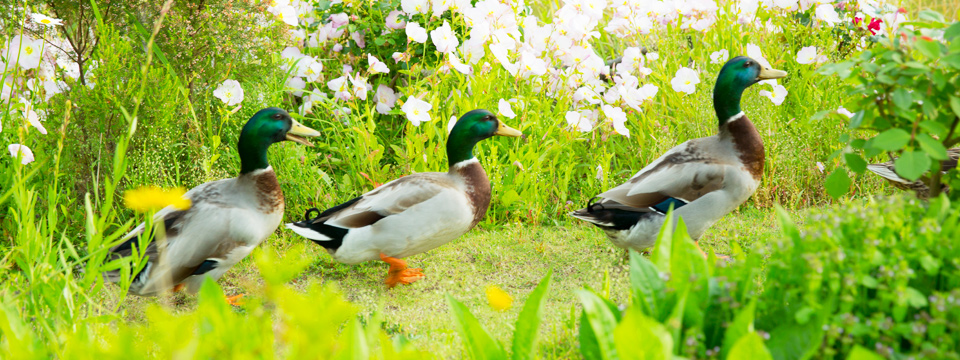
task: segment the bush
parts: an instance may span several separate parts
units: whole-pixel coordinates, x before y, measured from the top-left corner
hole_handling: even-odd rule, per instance
[[[664,230],[650,259],[633,254],[631,260],[633,302],[622,312],[616,304],[587,290],[581,294],[584,309],[580,329],[581,351],[586,358],[668,358],[672,355],[700,358],[739,359],[748,351],[752,358],[793,359],[826,358],[855,358],[852,353],[866,354],[866,348],[890,358],[960,359],[960,342],[955,335],[960,331],[960,254],[960,206],[942,197],[926,205],[908,196],[875,200],[820,212],[810,223],[799,228],[782,214],[783,236],[749,254],[738,252],[729,264],[712,265],[699,254],[680,223],[675,231]]]

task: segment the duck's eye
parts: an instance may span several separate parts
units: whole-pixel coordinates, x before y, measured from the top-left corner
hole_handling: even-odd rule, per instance
[[[752,61],[748,61],[745,63],[745,67],[749,67],[753,65],[753,62]]]
[[[283,118],[282,114],[276,114],[271,117],[274,119],[279,120]]]

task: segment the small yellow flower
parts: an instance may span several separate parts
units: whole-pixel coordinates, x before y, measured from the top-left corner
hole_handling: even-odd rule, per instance
[[[487,299],[490,306],[495,309],[500,311],[504,311],[510,308],[513,300],[511,296],[498,287],[494,286],[487,286],[486,291]]]
[[[185,189],[181,187],[166,190],[153,186],[148,186],[133,190],[129,190],[124,193],[124,203],[127,208],[140,212],[145,212],[151,210],[158,210],[168,206],[172,206],[179,210],[184,210],[189,209],[191,205],[191,201],[183,196],[185,193]]]

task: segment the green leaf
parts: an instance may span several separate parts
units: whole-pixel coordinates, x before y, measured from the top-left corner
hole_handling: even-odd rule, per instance
[[[581,324],[581,333],[586,326],[593,335],[596,341],[596,349],[590,349],[591,351],[596,350],[599,358],[606,359],[613,359],[615,354],[615,346],[613,338],[613,332],[617,325],[617,319],[605,302],[598,296],[591,291],[583,290],[577,290],[576,293],[581,300],[583,307],[584,315],[587,322]],[[592,358],[585,353],[584,353],[585,358]],[[581,351],[584,351],[583,344],[581,344]]]
[[[670,272],[670,260],[671,254],[673,233],[674,229],[673,218],[673,212],[672,208],[667,214],[667,215],[658,235],[657,242],[653,249],[651,256],[651,260],[660,272]]]
[[[938,122],[934,121],[927,120],[919,123],[920,128],[921,128],[927,132],[931,135],[941,137],[946,136],[948,130],[946,126]]]
[[[885,131],[874,137],[871,141],[872,147],[886,151],[894,151],[899,150],[905,146],[906,146],[910,139],[910,133],[905,130],[898,128],[894,128]]]
[[[651,261],[645,257],[634,251],[630,251],[630,275],[632,287],[637,304],[642,308],[647,316],[658,317],[658,307],[663,306],[658,300],[665,291],[665,283],[660,276],[660,273]]]
[[[754,332],[754,320],[756,305],[756,301],[752,301],[738,313],[736,315],[733,320],[727,328],[724,334],[723,342],[721,351],[729,359],[742,359],[737,357],[731,357],[733,349],[740,341],[744,337]]]
[[[772,360],[772,356],[767,348],[766,348],[760,335],[754,332],[745,335],[736,342],[726,357],[729,360],[740,359],[763,360]]]
[[[947,150],[940,141],[937,140],[927,134],[922,133],[916,136],[921,148],[927,154],[934,160],[947,160]]]
[[[903,153],[894,163],[896,173],[906,179],[912,181],[916,180],[929,169],[932,163],[929,157],[923,151],[909,150]]]
[[[950,106],[956,116],[960,117],[960,98],[951,95],[949,99]]]
[[[856,345],[850,353],[846,359],[849,360],[884,360],[885,358],[877,354],[858,345]]]
[[[960,22],[954,22],[952,25],[947,28],[944,32],[943,38],[947,40],[952,40],[959,35],[960,35]]]
[[[873,277],[867,274],[863,274],[861,277],[861,283],[864,287],[874,289],[879,285],[879,282]]]
[[[465,347],[473,359],[502,359],[506,358],[506,354],[499,343],[491,337],[489,333],[482,327],[474,315],[461,303],[452,297],[448,295],[447,299],[454,316],[456,326]]]
[[[866,113],[862,110],[855,112],[853,117],[849,119],[849,125],[848,125],[850,129],[854,129],[859,128],[862,124],[865,114]]]
[[[844,158],[846,163],[850,169],[859,174],[863,174],[867,166],[867,162],[859,155],[855,153],[845,153]]]
[[[837,168],[827,177],[825,186],[828,194],[834,199],[838,199],[847,193],[852,182],[851,181],[845,169],[841,168]]]
[[[927,306],[928,302],[927,298],[924,294],[917,290],[911,287],[907,287],[905,294],[907,303],[912,307],[917,308],[922,308]]]
[[[795,360],[808,359],[814,356],[820,347],[824,337],[821,323],[817,321],[811,321],[803,325],[792,323],[781,325],[770,332],[770,337],[766,344],[774,360]]]
[[[916,48],[926,57],[930,59],[939,59],[941,55],[941,47],[939,42],[920,39],[915,44]]]
[[[905,110],[909,109],[912,103],[912,97],[910,93],[906,88],[900,87],[893,92],[893,102],[897,107]]]
[[[955,53],[957,54],[951,54],[943,58],[942,59],[941,61],[952,67],[956,69],[960,69],[960,53]],[[956,40],[954,40],[955,42],[960,43],[960,41]]]
[[[626,312],[621,322],[614,331],[615,342],[619,358],[623,360],[668,360],[673,359],[673,352],[674,344],[670,333],[664,325],[651,318],[646,316],[635,308],[630,308]]]
[[[552,272],[551,270],[542,280],[539,285],[535,288],[526,301],[516,323],[515,328],[512,345],[512,359],[530,359],[535,357],[537,341],[539,334],[539,327],[541,320],[541,314],[546,297],[544,295],[547,293]]]

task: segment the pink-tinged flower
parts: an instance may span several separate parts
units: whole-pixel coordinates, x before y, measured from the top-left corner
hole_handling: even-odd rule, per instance
[[[613,125],[614,129],[617,133],[625,136],[630,137],[629,129],[625,128],[625,123],[627,119],[626,114],[621,108],[608,105],[603,105],[602,110],[605,116],[610,119]]]
[[[350,91],[352,95],[362,100],[366,100],[367,96],[368,88],[369,84],[366,82],[366,78],[360,76],[358,73],[348,77],[350,82]]]
[[[829,3],[825,3],[820,5],[816,7],[815,14],[816,18],[821,21],[826,22],[828,25],[833,26],[841,21],[838,14],[834,8],[833,4]]]
[[[25,145],[17,144],[12,144],[8,146],[8,150],[13,158],[17,159],[18,157],[20,160],[22,165],[28,164],[34,161],[34,155],[31,149]]]
[[[512,119],[516,117],[516,114],[512,110],[509,102],[501,98],[498,103],[498,113],[508,118]]]
[[[41,133],[41,134],[46,135],[47,131],[40,121],[41,117],[37,112],[43,113],[43,111],[36,111],[32,108],[28,108],[24,114],[29,123]]]
[[[836,109],[837,113],[847,116],[848,118],[852,118],[855,114],[846,109],[842,106],[839,106],[837,110]]]
[[[30,14],[33,21],[39,24],[44,25],[49,27],[53,27],[58,26],[63,24],[61,19],[57,19],[41,14],[35,13]]]
[[[339,13],[335,14],[331,14],[328,18],[330,26],[334,28],[339,28],[349,24],[350,18],[349,14],[343,13]],[[335,36],[338,37],[340,36]]]
[[[385,63],[381,61],[371,54],[368,54],[368,58],[369,70],[371,74],[384,73],[389,73],[389,68]]]
[[[334,99],[346,101],[350,100],[352,96],[348,82],[348,77],[349,76],[345,75],[328,81],[327,85],[330,90],[334,92]]]
[[[427,31],[416,22],[409,22],[405,28],[405,32],[407,36],[409,41],[411,40],[421,44],[427,42],[428,36]]]
[[[429,112],[432,108],[431,104],[423,101],[413,96],[409,96],[401,107],[401,109],[405,114],[408,120],[415,126],[419,126],[420,123],[430,121],[431,119]]]
[[[566,112],[565,117],[566,121],[569,126],[575,130],[582,132],[588,132],[592,130],[594,125],[590,117],[591,112],[587,110],[583,110],[579,111],[570,111]]]
[[[20,67],[26,70],[35,69],[39,66],[41,59],[41,50],[43,46],[43,40],[39,39],[35,40],[28,36],[24,35],[16,35],[8,42],[6,50],[4,50],[2,56],[12,63],[9,65],[12,67],[14,63],[19,64]]]
[[[747,44],[747,56],[759,62],[762,66],[767,68],[771,68],[771,65],[763,55],[761,49],[757,45],[751,44]]]
[[[407,53],[401,52],[393,52],[392,57],[395,61],[397,63],[409,61],[410,57],[411,56]]]
[[[295,47],[286,47],[280,54],[282,60],[289,62],[293,62],[303,57],[304,56],[299,48]]]
[[[698,74],[692,69],[685,67],[681,67],[676,73],[674,78],[671,81],[672,88],[677,92],[684,92],[688,94],[693,94],[696,90],[696,86],[700,81]]]
[[[352,40],[356,43],[358,47],[362,49],[365,48],[365,41],[364,34],[361,30],[356,32],[351,32],[350,35]]]
[[[773,84],[773,92],[768,91],[764,90],[759,91],[759,95],[764,96],[770,99],[774,104],[778,106],[782,104],[788,92],[784,86],[777,84]]]
[[[603,180],[603,176],[604,174],[602,166],[598,164],[598,165],[596,168],[597,172],[596,177],[597,180]]]
[[[460,59],[456,56],[455,52],[450,52],[446,55],[448,55],[448,59],[451,67],[465,75],[473,75],[473,67],[469,65],[462,63]]]
[[[244,91],[237,80],[228,79],[218,86],[218,87],[213,93],[214,96],[224,102],[225,105],[232,106],[240,104],[244,98]]]
[[[602,87],[597,88],[587,85],[581,87],[576,90],[573,96],[574,100],[579,103],[584,102],[594,105],[600,104],[603,100],[601,93],[603,89]]]
[[[294,96],[299,97],[303,95],[303,90],[306,86],[306,82],[302,78],[298,77],[291,77],[286,81],[285,85],[288,91],[292,93]]]
[[[545,74],[547,70],[546,67],[546,62],[538,57],[534,53],[527,51],[522,51],[520,56],[519,67],[520,76],[525,77],[533,75],[534,76],[541,76]]]
[[[411,16],[414,15],[427,13],[428,9],[428,0],[401,0],[401,8],[403,12]]]
[[[803,47],[799,52],[798,50],[796,61],[801,64],[808,64],[812,63],[816,60],[818,55],[817,52],[817,48],[814,46],[809,46],[807,47]]]
[[[376,109],[378,113],[383,114],[388,114],[392,110],[395,105],[397,98],[397,96],[393,89],[382,84],[380,84],[375,95],[376,103]]]
[[[729,52],[725,49],[721,49],[721,50],[714,52],[710,55],[711,63],[712,64],[722,64],[726,62],[728,60],[729,56]]]
[[[459,41],[453,32],[448,22],[445,20],[442,26],[430,32],[430,35],[437,50],[442,53],[448,53],[455,50],[459,45]]]
[[[343,47],[343,45],[339,43],[335,44],[334,45],[331,49],[333,51],[338,53],[342,51]]]
[[[308,58],[313,61],[310,61],[308,65],[304,68],[302,68],[302,72],[298,72],[298,76],[305,77],[308,82],[313,82],[317,81],[322,73],[323,67],[322,63],[319,61],[317,61],[311,57]],[[307,59],[308,57],[303,58]]]
[[[432,7],[433,17],[440,17],[443,13],[449,9],[452,4],[453,0],[432,0]]]
[[[386,19],[386,26],[391,29],[402,29],[406,27],[406,22],[399,16],[403,13],[398,10],[394,10],[389,13]]]
[[[884,22],[879,18],[872,18],[867,28],[870,31],[872,35],[875,35],[880,31],[881,27],[880,27],[882,22]]]

